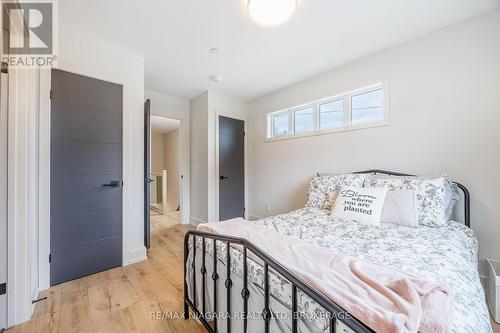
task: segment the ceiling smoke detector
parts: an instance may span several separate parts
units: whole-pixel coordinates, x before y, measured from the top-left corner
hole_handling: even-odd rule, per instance
[[[247,7],[248,14],[254,23],[260,26],[268,28],[277,27],[282,25],[292,18],[296,11],[297,7],[297,0],[248,0]]]
[[[214,82],[219,82],[223,80],[223,77],[221,75],[217,74],[215,75],[211,75],[209,78]]]

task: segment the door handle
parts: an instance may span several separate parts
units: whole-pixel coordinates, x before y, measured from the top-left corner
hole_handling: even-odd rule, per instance
[[[120,181],[110,181],[110,183],[103,184],[102,186],[105,187],[111,187],[113,188],[120,187],[121,183]]]
[[[220,178],[220,180],[223,180],[229,178],[228,176],[221,175]]]
[[[149,178],[145,181],[148,183],[148,184],[153,182],[156,180]]]

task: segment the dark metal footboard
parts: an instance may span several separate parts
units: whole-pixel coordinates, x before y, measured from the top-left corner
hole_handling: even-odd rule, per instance
[[[241,291],[233,291],[241,294],[243,303],[243,312],[240,318],[243,320],[243,333],[247,333],[248,323],[248,300],[250,293],[248,288],[247,251],[249,251],[263,262],[264,272],[264,309],[262,309],[263,331],[268,333],[272,316],[270,308],[269,273],[270,268],[292,284],[292,313],[291,320],[293,333],[297,333],[299,314],[297,304],[297,291],[301,291],[323,307],[329,313],[329,332],[335,332],[337,319],[355,332],[364,333],[373,331],[363,323],[351,315],[346,316],[347,312],[324,295],[298,278],[291,272],[250,242],[244,239],[195,231],[190,231],[185,235],[184,244],[184,318],[189,319],[189,310],[191,309],[196,317],[204,326],[208,332],[214,333],[218,332],[217,323],[218,317],[213,315],[213,320],[210,324],[205,317],[207,304],[206,299],[207,265],[212,264],[213,268],[212,276],[214,292],[213,297],[213,310],[217,313],[217,288],[225,288],[227,299],[224,320],[227,320],[227,332],[231,333],[231,296],[233,284],[231,277],[230,248],[233,244],[242,246],[243,258],[243,287]],[[217,269],[217,256],[216,245],[217,241],[224,243],[227,247],[226,270],[226,280],[220,285]],[[202,290],[202,304],[197,304],[196,289],[196,274],[201,274]],[[188,264],[193,268],[192,289],[192,300],[188,295],[187,269]],[[206,263],[206,241],[213,241],[212,263]],[[201,239],[201,254],[197,254],[196,239]],[[196,267],[196,255],[201,255],[202,267]],[[192,250],[192,262],[188,263],[191,239],[193,245]]]

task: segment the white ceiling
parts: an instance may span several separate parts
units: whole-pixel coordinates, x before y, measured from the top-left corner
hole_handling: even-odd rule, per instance
[[[152,133],[163,134],[167,133],[180,127],[180,120],[172,119],[159,116],[151,116],[151,131]]]
[[[272,29],[261,28],[253,24],[245,14],[246,0],[149,0],[145,1],[129,0],[59,0],[60,34],[62,28],[72,25],[97,35],[110,42],[122,44],[144,54],[145,60],[145,88],[181,97],[192,98],[208,88],[218,88],[226,91],[237,97],[249,100],[391,46],[455,23],[500,5],[499,0],[300,0],[297,15],[284,26]],[[214,83],[208,77],[217,73],[223,77],[222,82]],[[221,50],[218,54],[209,53],[209,49],[214,47]]]

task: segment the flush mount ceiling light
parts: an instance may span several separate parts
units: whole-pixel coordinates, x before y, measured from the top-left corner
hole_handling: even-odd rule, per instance
[[[287,22],[295,13],[297,6],[297,0],[248,0],[247,8],[249,16],[255,24],[266,28],[277,27]]]

